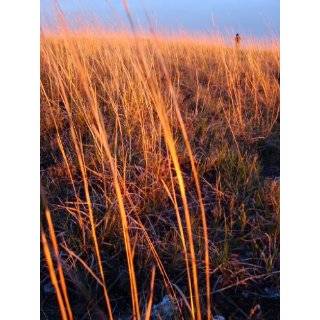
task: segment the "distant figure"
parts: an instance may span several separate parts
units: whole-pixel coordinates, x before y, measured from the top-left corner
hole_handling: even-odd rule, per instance
[[[235,37],[235,44],[237,48],[240,46],[241,37],[240,36],[238,32]]]

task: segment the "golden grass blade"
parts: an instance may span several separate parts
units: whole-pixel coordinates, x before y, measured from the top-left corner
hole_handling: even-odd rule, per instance
[[[153,297],[154,293],[154,287],[155,273],[156,269],[154,265],[152,268],[151,274],[150,287],[150,292],[147,306],[145,314],[145,320],[149,320],[151,316],[152,304]]]
[[[195,314],[194,305],[194,300],[193,296],[192,283],[190,269],[189,263],[187,246],[182,223],[178,206],[175,193],[172,195],[168,187],[164,181],[162,179],[162,182],[166,191],[174,206],[178,224],[179,232],[180,237],[183,248],[185,262],[188,282],[190,297],[190,304],[191,302],[190,312],[193,318],[194,318]],[[172,184],[172,189],[174,190],[172,175],[170,171],[171,180]]]
[[[52,220],[50,211],[46,206],[45,211],[45,215],[48,225],[49,233],[51,242],[53,246],[54,251],[57,262],[58,273],[60,282],[62,289],[63,296],[67,311],[69,320],[73,320],[73,316],[69,300],[67,289],[63,272],[62,265],[60,259],[60,257],[58,245]]]
[[[54,266],[51,255],[47,240],[45,235],[43,231],[41,229],[41,240],[42,242],[44,255],[48,266],[50,278],[52,284],[55,289],[56,294],[60,311],[62,319],[64,320],[68,320],[67,311],[64,304],[63,299],[56,275],[55,273]]]

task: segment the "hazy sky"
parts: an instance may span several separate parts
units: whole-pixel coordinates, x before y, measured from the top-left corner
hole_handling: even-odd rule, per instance
[[[237,32],[257,37],[279,36],[279,32],[280,0],[132,0],[128,0],[129,7],[136,21],[142,28],[147,29],[149,25],[146,18],[145,11],[152,19],[153,25],[160,30],[169,32],[180,31],[185,31],[193,33],[206,32],[212,33],[217,32],[223,33],[230,32]],[[95,16],[106,25],[115,27],[119,26],[119,18],[115,17],[122,17],[122,23],[126,23],[126,20],[121,0],[60,0],[59,3],[64,13],[68,16],[70,20],[80,16],[89,22],[91,17]],[[52,0],[41,0],[41,13],[42,23],[50,22],[53,16]]]

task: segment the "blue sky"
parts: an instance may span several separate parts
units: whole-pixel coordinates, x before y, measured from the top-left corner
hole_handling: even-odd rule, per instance
[[[128,0],[129,7],[137,23],[144,29],[148,29],[148,23],[145,16],[145,10],[152,19],[153,23],[159,30],[168,32],[185,31],[192,33],[211,33],[218,32],[222,33],[237,32],[257,37],[265,37],[279,35],[279,27],[280,5],[279,0],[132,0]],[[60,0],[59,3],[64,13],[68,16],[70,20],[80,15],[90,22],[90,16],[95,16],[106,25],[115,27],[119,26],[119,19],[115,19],[116,15],[122,17],[122,23],[126,20],[121,0]],[[41,13],[42,23],[48,22],[52,17],[52,0],[41,0]]]

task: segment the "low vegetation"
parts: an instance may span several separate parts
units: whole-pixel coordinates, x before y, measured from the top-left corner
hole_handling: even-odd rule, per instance
[[[42,243],[41,282],[41,318],[49,319],[161,319],[155,308],[165,297],[175,306],[173,319],[211,319],[216,315],[222,315],[227,319],[279,319],[279,84],[279,50],[276,43],[263,44],[256,41],[236,48],[219,39],[167,38],[157,36],[133,36],[128,34],[74,33],[65,31],[59,34],[41,34],[41,175],[42,197],[41,230]]]

